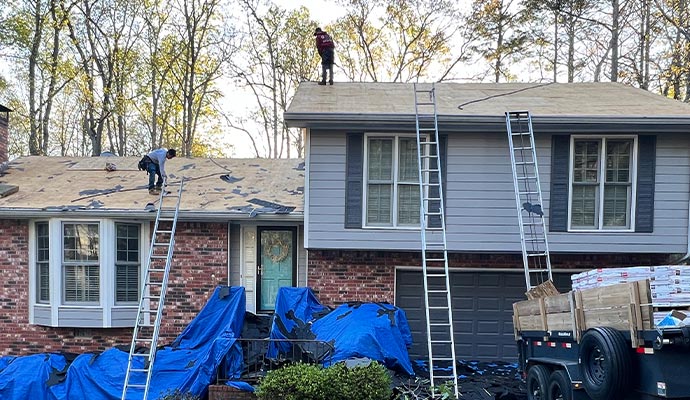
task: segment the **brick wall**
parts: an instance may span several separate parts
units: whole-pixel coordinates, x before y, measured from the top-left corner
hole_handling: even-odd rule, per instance
[[[350,301],[379,301],[394,302],[395,266],[412,266],[417,267],[421,265],[421,252],[348,251],[342,250],[309,250],[308,273],[308,286],[312,287],[321,302],[331,306]],[[587,269],[636,265],[662,265],[669,262],[669,255],[663,254],[551,254],[552,269]],[[479,269],[504,268],[514,268],[522,271],[522,254],[449,254],[449,264],[451,268],[475,268]]]
[[[28,313],[29,306],[28,291],[28,222],[16,220],[0,220],[0,275],[3,279],[0,289],[0,355],[23,355],[40,352],[82,352],[104,350],[118,344],[130,344],[132,328],[90,329],[54,328],[29,324]],[[166,307],[161,331],[160,344],[166,344],[176,337],[201,309],[218,283],[227,282],[227,225],[222,223],[178,223],[174,260],[166,301]]]

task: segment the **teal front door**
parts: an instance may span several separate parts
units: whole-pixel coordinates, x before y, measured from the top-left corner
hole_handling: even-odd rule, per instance
[[[296,264],[296,228],[280,228],[274,227],[270,228],[258,227],[258,234],[258,282],[257,293],[259,300],[259,310],[264,311],[274,310],[278,288],[295,286]]]

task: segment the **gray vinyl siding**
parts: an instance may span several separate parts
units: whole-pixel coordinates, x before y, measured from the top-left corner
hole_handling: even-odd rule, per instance
[[[123,308],[117,307],[111,308],[111,327],[134,327],[137,313],[137,306]]]
[[[521,252],[507,139],[504,133],[449,134],[448,145],[446,199],[446,213],[448,248],[452,251],[483,252]],[[688,199],[690,172],[690,139],[680,134],[659,134],[657,138],[654,233],[626,232],[548,232],[551,252],[578,252],[685,253],[687,245]],[[419,232],[414,230],[374,229],[344,229],[346,139],[345,132],[311,132],[310,136],[308,205],[309,219],[307,248],[377,249],[404,250],[419,248]],[[536,134],[536,142],[542,190],[548,222],[552,135]]]
[[[38,325],[42,325],[49,326],[52,324],[52,312],[50,307],[34,305],[34,323]]]
[[[58,307],[58,322],[57,326],[66,327],[103,328],[103,308],[71,308]]]

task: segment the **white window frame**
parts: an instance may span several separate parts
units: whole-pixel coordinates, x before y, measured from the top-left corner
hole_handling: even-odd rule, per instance
[[[628,135],[570,135],[568,195],[568,232],[610,232],[617,233],[634,232],[635,222],[637,182],[638,154],[638,135],[632,134]],[[630,213],[630,222],[629,227],[605,227],[603,215],[604,205],[605,174],[606,150],[606,144],[608,140],[619,140],[621,139],[633,139],[633,144],[631,151],[631,167],[630,171],[631,187],[631,195],[629,211]],[[599,151],[599,169],[598,173],[600,177],[598,185],[600,194],[597,205],[596,214],[598,221],[597,228],[581,228],[572,226],[572,208],[573,192],[575,140],[601,140],[601,145]]]
[[[363,177],[362,222],[362,227],[366,229],[385,229],[408,230],[419,230],[419,223],[408,225],[398,225],[398,189],[399,181],[398,177],[399,173],[399,138],[417,139],[414,134],[388,133],[365,133],[364,137],[363,160]],[[390,225],[372,224],[367,224],[367,210],[368,190],[369,178],[368,180],[369,162],[368,153],[369,142],[370,138],[393,139],[393,145],[392,152],[393,156],[392,177],[392,183],[393,189],[391,194],[392,200],[392,206],[391,208],[392,216]]]
[[[146,262],[149,252],[150,221],[139,221],[120,219],[80,219],[52,218],[50,219],[38,219],[30,222],[29,231],[29,263],[30,273],[29,292],[30,300],[29,323],[60,327],[85,327],[60,320],[60,314],[66,312],[94,312],[102,314],[101,323],[96,326],[87,326],[97,328],[106,328],[111,327],[112,314],[115,309],[132,310],[134,316],[139,302],[116,302],[116,253],[117,249],[116,238],[116,224],[135,224],[140,226],[139,233],[139,259],[140,263],[139,280],[139,290],[144,279]],[[99,224],[99,285],[99,303],[64,302],[63,237],[63,227],[64,223],[75,224]],[[50,303],[39,302],[37,296],[38,271],[37,256],[37,234],[36,223],[48,223],[50,256],[49,257]],[[45,311],[50,310],[50,323],[46,323],[43,317],[39,322],[35,315],[38,308]],[[135,317],[133,316],[130,326],[134,326]],[[117,327],[122,326],[120,321]]]

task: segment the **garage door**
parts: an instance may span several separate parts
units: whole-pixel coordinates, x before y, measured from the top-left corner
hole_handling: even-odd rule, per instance
[[[524,274],[520,272],[453,272],[451,276],[453,316],[454,322],[456,354],[457,358],[486,361],[516,361],[517,351],[514,339],[512,320],[512,303],[524,300]],[[405,311],[413,334],[413,345],[409,352],[412,359],[427,359],[426,332],[423,292],[423,280],[421,271],[399,270],[396,273],[396,305]],[[559,290],[564,291],[570,290],[570,274],[554,274],[554,280]]]

